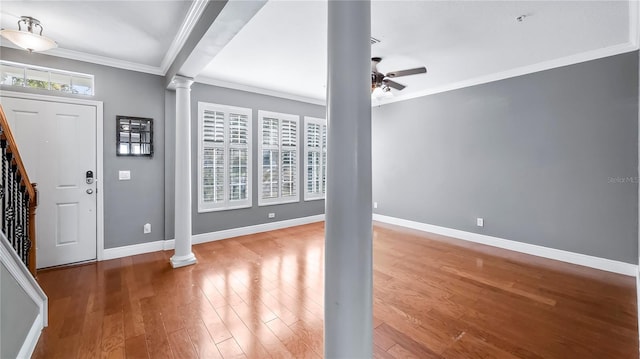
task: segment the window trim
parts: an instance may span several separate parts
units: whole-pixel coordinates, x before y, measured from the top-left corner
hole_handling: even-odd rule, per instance
[[[258,166],[258,206],[265,206],[300,202],[300,137],[301,133],[300,128],[300,116],[297,115],[260,110],[258,112],[258,156],[261,160]],[[263,190],[263,185],[262,181],[263,173],[262,155],[263,151],[263,132],[262,130],[265,116],[267,118],[275,118],[279,120],[278,127],[278,133],[279,137],[278,146],[278,168],[279,174],[278,197],[266,199],[262,198]],[[292,121],[296,123],[296,147],[295,145],[296,157],[294,181],[297,195],[284,198],[282,196],[282,143],[281,139],[282,129],[282,120]]]
[[[198,213],[204,213],[218,211],[248,208],[253,207],[252,196],[253,189],[252,184],[253,167],[252,169],[253,145],[253,132],[252,128],[253,120],[253,110],[249,108],[238,107],[218,104],[203,102],[198,102],[198,142],[197,165],[197,191]],[[204,143],[203,138],[204,114],[205,110],[210,111],[224,112],[224,127],[225,139],[223,147],[225,151],[224,162],[225,173],[224,182],[224,201],[218,204],[212,203],[205,203],[202,196],[203,180]],[[235,147],[231,146],[229,139],[229,114],[232,113],[242,115],[246,115],[248,119],[247,166],[247,199],[234,201],[229,200],[229,172],[228,174],[230,149]]]
[[[304,201],[324,200],[326,196],[326,188],[319,194],[309,193],[307,185],[309,178],[308,166],[307,162],[309,150],[308,142],[307,129],[307,124],[314,124],[326,127],[327,135],[328,137],[328,127],[326,119],[305,116],[304,119],[303,135],[304,139],[304,162],[303,166],[304,178]],[[320,159],[320,165],[321,171],[326,172],[326,166],[323,171],[322,165],[323,161],[323,156],[326,156],[326,143],[325,147],[324,152],[322,146],[320,149],[321,158]],[[322,178],[322,172],[321,175]]]

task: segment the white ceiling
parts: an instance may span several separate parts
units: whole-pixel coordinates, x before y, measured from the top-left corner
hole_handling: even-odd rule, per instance
[[[378,69],[383,72],[421,66],[428,67],[428,74],[397,78],[408,87],[400,92],[394,91],[396,99],[403,99],[486,81],[637,49],[638,0],[572,1],[490,1],[476,0],[421,1],[373,0],[372,5],[372,35],[382,41],[372,46],[372,55],[384,58]],[[204,0],[120,1],[20,1],[2,0],[0,7],[0,27],[15,28],[20,15],[29,15],[42,21],[45,35],[57,41],[60,48],[50,51],[49,55],[67,57],[163,75],[204,7]],[[323,101],[326,91],[327,25],[326,0],[287,1],[271,0],[254,16],[197,77],[199,81]],[[516,22],[516,16],[527,15],[523,22]]]
[[[384,73],[394,70],[423,66],[428,67],[428,74],[397,78],[396,81],[407,85],[407,89],[394,93],[401,98],[432,91],[498,73],[533,67],[537,64],[610,48],[631,50],[629,18],[631,5],[625,1],[372,1],[372,36],[382,41],[372,46],[372,55],[384,58],[378,69]],[[326,1],[270,1],[213,60],[198,79],[214,83],[218,81],[233,83],[316,99],[325,98],[327,25]],[[516,16],[527,15],[523,22],[516,22]]]
[[[50,37],[58,43],[59,48],[48,53],[53,55],[64,54],[64,50],[72,50],[77,56],[86,57],[91,62],[91,57],[112,59],[118,62],[126,62],[138,65],[142,70],[160,68],[190,9],[191,1],[149,1],[145,0],[129,1],[10,1],[3,0],[0,9],[0,24],[1,28],[17,29],[17,22],[21,16],[31,16],[40,20],[44,28],[43,35]],[[4,39],[1,44],[5,46],[12,46]]]

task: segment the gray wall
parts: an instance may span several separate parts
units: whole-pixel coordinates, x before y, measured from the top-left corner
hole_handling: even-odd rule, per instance
[[[20,350],[38,314],[38,306],[33,301],[19,285],[3,264],[0,264],[0,349],[0,358],[15,358]]]
[[[303,200],[303,193],[300,194],[300,202],[285,204],[258,207],[258,166],[261,162],[258,156],[258,110],[264,110],[292,114],[301,116],[301,125],[305,116],[324,118],[326,111],[324,106],[317,105],[259,94],[195,83],[192,87],[191,95],[192,119],[191,127],[192,133],[192,190],[193,234],[198,234],[297,218],[315,215],[324,213],[324,200],[308,201]],[[234,106],[249,108],[253,109],[253,128],[252,195],[253,207],[244,209],[198,213],[197,208],[197,153],[198,144],[197,140],[198,118],[197,107],[199,101]],[[167,133],[172,133],[175,125],[175,93],[167,91]],[[167,151],[166,165],[169,176],[173,176],[174,160],[172,156],[174,143],[172,138],[166,138]],[[167,218],[172,218],[174,209],[171,202],[167,201]],[[303,190],[303,164],[300,160],[300,169],[299,188]],[[173,230],[172,224],[168,224],[166,229],[168,238],[172,238]],[[172,186],[167,186],[166,198],[173,197],[174,193]],[[277,218],[271,219],[267,218],[269,212],[274,212]],[[302,130],[299,134],[302,143]]]
[[[95,74],[95,97],[67,95],[68,96],[103,101],[104,107],[104,188],[105,248],[110,248],[165,239],[164,228],[164,101],[164,77],[158,76],[39,54],[1,47],[0,59],[5,60],[91,74]],[[154,118],[154,154],[152,158],[138,158],[116,157],[115,134],[115,115],[124,115]],[[50,91],[26,89],[9,86],[1,86],[2,90],[28,92],[60,96],[66,96]],[[118,181],[118,170],[131,170],[131,181]],[[143,235],[143,226],[146,222],[152,224],[152,233]]]
[[[538,245],[637,264],[638,257],[638,52],[620,55],[374,108],[373,115],[373,169],[374,199],[379,205],[375,213]],[[484,217],[484,228],[475,226],[476,217]]]

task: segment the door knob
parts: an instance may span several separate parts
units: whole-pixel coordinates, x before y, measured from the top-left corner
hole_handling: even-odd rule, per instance
[[[86,192],[88,194],[92,194],[93,193],[93,189],[89,188],[91,189],[87,189]]]

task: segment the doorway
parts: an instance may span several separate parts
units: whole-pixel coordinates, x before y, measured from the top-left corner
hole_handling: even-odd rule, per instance
[[[3,92],[0,100],[15,138],[30,180],[38,185],[38,206],[36,210],[36,267],[42,268],[101,259],[102,249],[102,191],[101,187],[102,157],[102,103],[49,96],[38,96],[16,93],[14,97]]]

